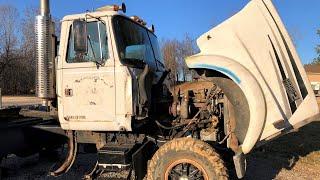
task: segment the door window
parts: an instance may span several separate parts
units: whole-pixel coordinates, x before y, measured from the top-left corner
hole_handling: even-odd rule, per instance
[[[118,50],[121,61],[125,64],[136,64],[140,62],[144,62],[149,65],[152,69],[156,70],[157,67],[156,62],[156,55],[154,54],[154,50],[148,34],[148,30],[140,25],[128,19],[121,16],[115,16],[113,19],[113,24],[115,31]]]
[[[74,49],[74,37],[73,32],[71,27],[68,43],[67,62],[68,63],[94,62],[101,61],[105,62],[109,57],[108,48],[107,38],[106,27],[102,22],[88,22],[87,25],[87,49],[88,49],[87,53],[81,54],[77,53]]]

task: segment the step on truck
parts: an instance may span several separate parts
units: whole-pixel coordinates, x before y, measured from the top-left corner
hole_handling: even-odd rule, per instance
[[[192,81],[173,83],[168,79],[170,70],[165,68],[154,27],[148,28],[145,21],[137,16],[126,16],[126,7],[117,5],[105,6],[91,12],[65,16],[61,21],[60,40],[56,37],[49,6],[49,0],[41,0],[40,15],[36,17],[37,95],[45,101],[47,111],[55,117],[58,125],[53,131],[47,125],[43,129],[53,132],[60,130],[68,140],[68,156],[59,168],[49,173],[53,176],[62,175],[70,169],[77,156],[77,148],[83,144],[92,145],[97,156],[96,165],[86,178],[93,178],[103,171],[115,171],[130,170],[133,179],[165,180],[176,179],[228,179],[229,175],[222,149],[233,162],[238,179],[244,177],[246,168],[246,155],[256,148],[281,135],[289,133],[319,118],[319,111],[314,93],[307,78],[304,68],[287,31],[278,14],[271,0],[252,0],[238,13],[199,37],[196,42],[201,52],[185,59],[186,63],[193,75]]]

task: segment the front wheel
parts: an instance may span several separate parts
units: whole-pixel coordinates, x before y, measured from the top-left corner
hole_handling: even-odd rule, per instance
[[[179,138],[171,141],[162,146],[155,154],[149,164],[148,169],[148,180],[191,180],[196,179],[203,180],[228,179],[228,176],[226,168],[221,158],[210,145],[202,141],[190,138]]]

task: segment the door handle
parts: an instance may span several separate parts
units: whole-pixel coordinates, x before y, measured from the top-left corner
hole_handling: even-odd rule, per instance
[[[68,97],[72,97],[73,95],[73,90],[71,89],[67,89],[69,88],[65,89],[65,96]]]

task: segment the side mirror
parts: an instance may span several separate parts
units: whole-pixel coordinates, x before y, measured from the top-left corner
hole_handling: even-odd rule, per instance
[[[87,25],[86,21],[79,20],[75,20],[73,23],[73,27],[74,43],[74,48],[75,52],[80,53],[87,53],[88,47],[87,49],[88,45],[87,40],[88,40],[87,35]]]
[[[130,45],[132,46],[127,46],[125,50],[125,55],[124,60],[126,64],[130,66],[139,68],[143,68],[145,64],[144,60],[146,59],[146,52],[147,50],[145,45]]]
[[[127,46],[125,50],[125,58],[128,59],[133,59],[143,61],[145,59],[146,49],[145,45],[130,45],[132,46]]]

